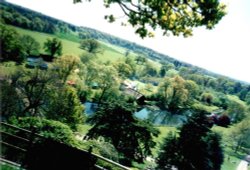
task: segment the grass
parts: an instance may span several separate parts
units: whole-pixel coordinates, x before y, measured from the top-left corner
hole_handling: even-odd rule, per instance
[[[157,138],[156,136],[154,139],[155,143],[156,141],[156,145],[152,150],[153,156],[156,157],[161,148],[162,143],[163,145],[164,139],[170,131],[171,132],[175,132],[177,131],[176,127],[163,126],[159,126],[157,127],[156,127],[159,131],[160,132]]]
[[[0,170],[21,170],[23,169],[14,165],[12,165],[6,162],[1,161],[0,164]]]
[[[237,167],[240,162],[240,158],[239,160],[238,158],[233,156],[228,156],[228,155],[224,158],[224,162],[221,168],[221,170],[236,170]]]
[[[221,127],[217,126],[215,126],[211,129],[214,131],[218,133],[222,136],[222,144],[224,148],[224,162],[223,162],[221,170],[235,170],[237,167],[240,161],[245,157],[246,153],[240,152],[235,153],[233,149],[232,148],[230,140],[228,137],[234,127],[232,126],[228,128]]]
[[[10,26],[9,27],[13,28],[21,35],[28,35],[32,37],[39,43],[41,47],[40,51],[41,53],[45,53],[43,46],[44,42],[48,39],[57,38],[61,40],[62,42],[63,49],[62,53],[65,55],[79,55],[83,53],[85,51],[79,48],[79,43],[75,42],[65,39],[59,38],[63,36],[59,36],[59,37],[55,35],[49,34],[33,31],[28,30],[16,27]]]
[[[77,127],[77,131],[80,133],[86,135],[84,134],[88,134],[86,133],[91,129],[91,125],[85,124],[84,125],[80,125]]]
[[[64,34],[66,33],[56,33],[56,35],[58,38],[68,40],[74,42],[79,43],[80,41],[79,37],[75,34],[69,33]]]
[[[212,104],[211,106],[201,103],[203,102],[196,101],[196,102],[193,106],[196,108],[198,108],[202,110],[205,110],[206,112],[210,112],[210,113],[214,111],[220,109],[216,106],[213,106]]]
[[[55,35],[44,33],[33,31],[12,26],[7,26],[14,29],[21,35],[28,35],[32,37],[39,43],[41,47],[40,51],[41,53],[45,53],[44,49],[42,48],[44,43],[47,39],[56,38],[60,39],[62,41],[63,49],[62,53],[65,55],[80,55],[86,51],[84,50],[79,48],[79,39],[77,39],[76,35],[64,34],[58,33]],[[100,54],[97,55],[99,59],[100,60],[104,62],[110,60],[110,61],[114,61],[123,57],[124,57],[124,53],[125,49],[120,48],[113,45],[110,45],[106,43],[102,42],[102,48],[104,49],[104,53]]]
[[[70,34],[56,33],[55,35],[24,29],[21,28],[8,25],[9,28],[13,28],[14,29],[21,35],[28,35],[34,38],[40,45],[41,46],[40,53],[45,53],[43,46],[44,43],[47,39],[56,38],[60,39],[62,41],[63,49],[62,53],[65,55],[76,55],[78,56],[87,51],[84,50],[79,48],[79,41],[80,41],[76,34]],[[125,57],[124,55],[127,49],[117,46],[101,41],[99,41],[101,44],[101,48],[104,49],[104,52],[100,54],[97,54],[98,58],[98,61],[104,62],[111,61],[111,62],[116,61],[120,59],[124,59]],[[160,63],[153,61],[149,60],[156,68],[160,68]],[[134,58],[138,55],[130,51],[130,53],[129,57]]]

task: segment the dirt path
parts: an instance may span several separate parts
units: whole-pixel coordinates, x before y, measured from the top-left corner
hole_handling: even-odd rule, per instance
[[[237,170],[247,170],[248,168],[248,162],[244,160],[242,160],[239,164],[237,168]]]

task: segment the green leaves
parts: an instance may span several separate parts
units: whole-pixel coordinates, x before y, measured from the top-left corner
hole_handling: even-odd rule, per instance
[[[151,154],[150,148],[154,147],[156,143],[153,140],[153,136],[157,136],[159,132],[152,125],[145,121],[141,121],[135,118],[133,114],[136,108],[131,104],[125,102],[123,98],[117,101],[113,100],[109,102],[103,104],[101,107],[89,120],[90,123],[93,124],[93,128],[89,130],[87,135],[91,138],[95,138],[99,136],[102,136],[111,142],[117,150],[121,155],[123,157],[130,160],[142,161],[143,158]]]
[[[124,14],[128,17],[127,21],[134,27],[136,28],[135,33],[139,34],[139,36],[143,38],[152,36],[152,32],[148,30],[159,28],[163,31],[163,35],[168,35],[166,34],[171,33],[176,36],[182,35],[185,37],[192,36],[192,30],[194,27],[205,26],[209,29],[212,29],[222,18],[226,14],[225,9],[225,5],[219,2],[219,0],[205,0],[207,1],[199,0],[191,1],[187,0],[183,1],[171,0],[141,0],[137,1],[117,0],[104,0],[104,5],[107,9],[113,4],[118,4]],[[110,22],[114,22],[115,18],[113,15],[105,16],[105,18]],[[79,0],[74,0],[74,3],[82,1]]]
[[[158,167],[160,169],[172,169],[172,166],[174,166],[178,169],[189,170],[196,170],[200,169],[205,170],[219,170],[223,161],[223,153],[222,149],[220,145],[220,136],[210,130],[206,115],[203,112],[193,113],[193,114],[184,125],[180,129],[180,131],[178,135],[170,134],[166,137],[165,141],[162,147],[162,151],[159,156]]]
[[[81,48],[87,51],[88,52],[93,54],[102,53],[103,51],[101,48],[101,46],[99,42],[97,40],[93,39],[84,39],[86,40],[82,40],[80,43],[80,48]]]
[[[55,56],[56,55],[60,56],[62,53],[62,45],[61,41],[56,38],[52,38],[54,39],[47,39],[47,40],[44,44],[44,48],[46,52],[48,52],[51,56],[53,59]]]
[[[20,39],[20,35],[13,29],[9,28],[2,24],[0,24],[0,34],[1,50],[1,54],[0,61],[14,61],[18,63],[22,63],[25,60],[26,56],[24,47]]]

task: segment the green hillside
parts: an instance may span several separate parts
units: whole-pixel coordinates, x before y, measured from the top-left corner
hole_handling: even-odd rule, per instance
[[[59,38],[62,42],[63,47],[63,51],[62,51],[64,55],[70,55],[70,54],[79,56],[80,55],[85,52],[85,51],[80,48],[79,47],[79,43],[65,39],[62,37],[50,34],[38,32],[11,26],[8,27],[13,28],[21,35],[28,35],[34,38],[38,42],[39,42],[42,46],[47,39],[55,38],[53,37]],[[118,47],[117,46],[115,50],[112,45],[106,45],[106,43],[102,42],[102,47],[104,50],[104,52],[105,53],[97,55],[104,61],[111,60],[115,60],[123,57],[123,53],[122,53],[124,50]],[[40,53],[45,53],[44,49],[42,47]],[[111,57],[114,56],[116,57]]]

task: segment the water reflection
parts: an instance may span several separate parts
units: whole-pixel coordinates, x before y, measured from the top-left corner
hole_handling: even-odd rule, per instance
[[[146,120],[147,119],[151,122],[156,125],[165,125],[176,126],[181,125],[185,120],[186,122],[186,115],[189,115],[190,113],[191,112],[187,111],[181,115],[174,114],[174,115],[169,112],[157,109],[158,108],[153,108],[145,107],[140,110],[136,112],[135,111],[135,116],[140,119]],[[86,102],[83,104],[85,107],[85,112],[87,115],[88,116],[92,115],[97,109],[97,104],[95,103],[90,102]]]

